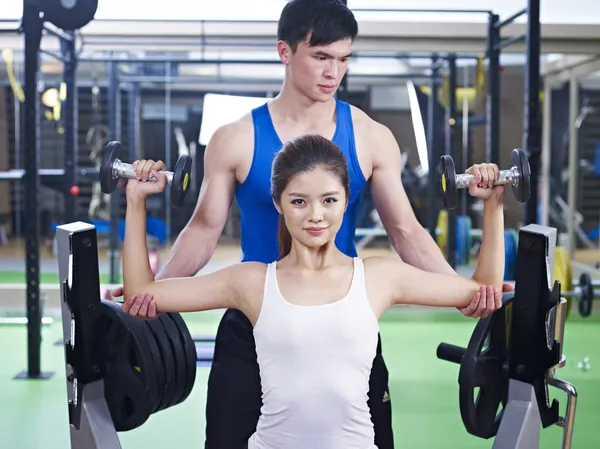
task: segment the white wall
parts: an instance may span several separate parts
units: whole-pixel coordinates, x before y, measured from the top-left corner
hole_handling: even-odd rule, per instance
[[[136,0],[100,0],[96,18],[101,19],[138,19],[197,20],[201,19],[246,20],[277,20],[286,0],[223,0],[218,2],[211,0],[172,0],[154,3],[150,8],[149,3]],[[418,3],[395,0],[347,0],[351,8],[404,8],[416,7],[426,9],[462,9],[493,10],[504,18],[526,6],[526,0],[489,0],[485,2],[474,0],[456,0],[450,5],[447,0],[422,0]],[[596,0],[572,0],[566,3],[559,1],[541,0],[541,19],[543,23],[600,23],[600,9]],[[487,19],[484,14],[387,13],[357,13],[357,17],[368,19],[422,21],[461,22],[483,22]],[[22,10],[22,1],[4,1],[0,18],[20,18]]]

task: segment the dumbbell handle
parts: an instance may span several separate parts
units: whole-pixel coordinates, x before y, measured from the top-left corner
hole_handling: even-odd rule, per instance
[[[503,185],[507,184],[518,185],[520,180],[520,176],[516,167],[513,167],[507,170],[503,170],[499,171],[499,177],[494,183],[494,185]],[[476,177],[471,174],[456,174],[456,188],[468,188],[470,181]]]
[[[120,159],[116,159],[113,165],[112,172],[113,179],[123,178],[130,179],[136,179],[136,172],[132,164],[122,162]],[[169,171],[161,171],[158,173],[162,173],[166,175],[167,183],[171,187],[172,183],[174,173]],[[152,177],[148,178],[153,181],[156,181],[156,179]]]

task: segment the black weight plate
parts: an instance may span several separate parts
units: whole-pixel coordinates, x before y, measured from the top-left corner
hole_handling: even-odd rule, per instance
[[[161,320],[157,319],[147,320],[146,322],[151,331],[154,336],[162,357],[163,366],[165,374],[165,381],[164,381],[162,398],[157,411],[165,409],[172,403],[175,390],[176,374],[174,357],[171,345],[168,338],[165,328]]]
[[[45,0],[38,3],[44,15],[44,20],[53,24],[62,30],[73,31],[79,30],[93,20],[98,6],[98,0],[77,0],[64,3],[64,0]]]
[[[594,296],[594,289],[592,279],[588,273],[583,272],[580,276],[579,283],[579,287],[581,291],[581,294],[578,305],[579,311],[582,317],[587,317],[591,315]]]
[[[171,204],[175,207],[179,207],[183,205],[190,186],[190,181],[192,162],[192,158],[188,155],[181,155],[177,161],[174,172],[171,187]]]
[[[153,397],[155,400],[155,405],[153,413],[159,410],[159,407],[162,402],[162,397],[164,393],[164,387],[166,375],[162,356],[154,335],[147,325],[145,320],[139,319],[137,321],[140,326],[141,330],[145,335],[151,353],[154,361],[154,367],[156,375],[156,389]]]
[[[510,317],[511,298],[507,300],[502,307],[489,316],[478,321],[462,360],[459,375],[459,397],[461,416],[466,429],[470,434],[483,438],[490,438],[496,435],[508,398],[509,379],[504,366],[508,359],[508,337]],[[475,398],[475,388],[479,388],[479,392]]]
[[[163,410],[179,403],[185,392],[186,384],[186,361],[185,352],[179,338],[179,330],[173,321],[168,317],[168,313],[161,313],[156,320],[160,320],[164,328],[172,352],[174,373],[175,374],[172,398],[165,406]]]
[[[519,202],[523,203],[528,201],[530,196],[530,165],[524,151],[520,149],[514,149],[511,154],[511,167],[516,167],[520,176],[518,185],[511,184],[514,196]]]
[[[132,320],[132,325],[137,325],[139,330],[144,336],[149,352],[152,356],[153,364],[151,368],[154,371],[156,382],[154,389],[150,393],[150,395],[154,405],[152,412],[156,412],[162,399],[164,380],[165,382],[165,375],[162,358],[158,346],[152,333],[147,326],[144,320],[132,318],[130,315],[124,314],[125,315]],[[111,305],[122,308],[122,302],[116,302],[112,301]]]
[[[106,194],[110,194],[114,192],[119,182],[119,178],[113,178],[113,167],[114,163],[119,157],[122,151],[122,146],[120,142],[116,141],[113,141],[108,143],[104,151],[104,155],[102,163],[99,170],[99,175],[101,187],[101,191]]]
[[[443,155],[440,160],[440,167],[439,171],[440,181],[440,186],[444,207],[448,209],[453,209],[456,207],[458,194],[457,195],[456,180],[456,174],[453,159],[448,155]]]
[[[186,388],[184,394],[180,400],[179,403],[183,402],[192,392],[195,381],[197,370],[197,356],[196,347],[188,328],[182,316],[178,313],[169,313],[170,318],[174,321],[178,328],[180,333],[180,340],[186,356]]]
[[[105,397],[116,431],[129,431],[141,426],[151,415],[155,407],[157,382],[153,356],[150,350],[144,333],[137,322],[131,317],[121,311],[120,305],[108,300],[101,300],[100,308],[99,329],[95,332],[99,339],[96,343],[98,349],[104,352],[106,359],[106,368],[104,380]]]

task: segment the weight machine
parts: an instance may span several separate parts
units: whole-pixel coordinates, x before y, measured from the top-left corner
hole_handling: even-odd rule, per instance
[[[75,222],[57,227],[58,256],[61,296],[62,325],[65,354],[70,441],[72,449],[120,449],[121,445],[117,433],[132,430],[144,424],[151,415],[181,403],[189,397],[195,383],[196,371],[196,350],[187,326],[179,314],[167,313],[154,320],[136,320],[122,311],[116,302],[100,300],[98,292],[100,288],[96,231],[93,225]]]
[[[573,385],[555,376],[556,369],[563,367],[566,360],[562,352],[566,314],[566,300],[561,297],[561,283],[553,280],[554,259],[557,229],[531,224],[520,229],[514,296],[505,296],[503,307],[485,319],[479,320],[466,348],[443,343],[438,346],[437,358],[460,364],[459,383],[459,398],[461,417],[468,432],[481,438],[495,438],[493,449],[539,449],[541,430],[552,425],[563,427],[562,449],[570,449],[574,427],[577,393]],[[560,417],[557,399],[549,403],[548,389],[549,385],[568,393],[565,417]],[[475,388],[480,388],[476,397]]]

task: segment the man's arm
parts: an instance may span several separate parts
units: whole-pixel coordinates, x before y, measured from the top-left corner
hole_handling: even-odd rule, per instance
[[[391,131],[383,125],[374,122],[370,125],[375,128],[371,134],[374,142],[371,150],[373,155],[372,161],[371,194],[376,208],[393,246],[396,251],[405,262],[423,270],[433,272],[445,274],[456,274],[455,270],[448,264],[434,239],[421,225],[415,215],[405,191],[401,179],[401,155],[399,147]]]
[[[236,180],[236,170],[238,154],[236,150],[239,145],[240,140],[235,128],[241,125],[234,123],[219,128],[213,135],[206,149],[204,159],[204,175],[196,207],[191,218],[176,240],[171,251],[167,262],[156,276],[156,280],[177,277],[193,276],[207,264],[213,254],[226,222],[234,195]]]
[[[455,271],[445,259],[436,242],[418,221],[411,206],[401,181],[401,156],[399,147],[391,131],[386,127],[376,122],[372,121],[370,125],[372,129],[369,133],[373,157],[372,161],[371,194],[376,208],[393,246],[396,251],[405,262],[423,270],[442,274],[457,275]],[[480,300],[478,296],[474,295],[470,304],[463,308],[458,309],[463,315],[476,318],[488,316],[491,312],[500,307],[501,303],[490,299]],[[501,291],[511,291],[514,286],[504,283]]]

